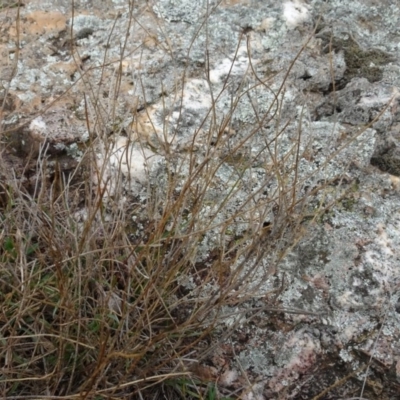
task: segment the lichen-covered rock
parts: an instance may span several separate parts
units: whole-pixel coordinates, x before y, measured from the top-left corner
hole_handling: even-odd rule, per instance
[[[87,140],[96,146],[98,170],[105,169],[96,182],[112,196],[118,183],[124,182],[123,194],[139,196],[144,203],[150,192],[162,199],[181,195],[189,174],[205,162],[214,175],[211,181],[193,179],[193,187],[207,189],[194,222],[189,208],[181,217],[183,226],[190,220],[194,228],[205,232],[193,255],[193,264],[212,265],[212,253],[223,243],[237,240],[261,226],[283,247],[291,249],[282,258],[266,252],[258,261],[264,272],[246,277],[251,294],[244,309],[226,308],[226,323],[237,327],[232,340],[231,371],[243,370],[256,389],[243,391],[243,398],[311,398],[362,366],[366,357],[372,360],[370,381],[376,382],[377,398],[389,399],[400,381],[399,278],[400,219],[399,214],[400,139],[399,74],[400,49],[398,43],[399,5],[392,1],[288,1],[281,3],[273,0],[233,1],[135,1],[130,9],[124,0],[78,2],[73,16],[68,1],[26,0],[21,8],[21,25],[18,33],[15,25],[16,9],[0,7],[0,128],[8,145],[4,165],[8,167],[25,157],[61,160],[68,170],[82,158]],[[276,206],[297,198],[292,208],[305,215],[300,224],[286,219],[285,210]],[[344,380],[341,388],[332,388],[337,398],[357,392],[356,383]],[[216,364],[226,386],[244,385],[236,373],[229,374]],[[310,219],[308,234],[299,241],[297,234]],[[237,264],[247,271],[246,257],[237,255]],[[173,175],[176,192],[168,193],[167,182]],[[363,375],[357,371],[354,382],[361,382]],[[190,290],[196,291],[196,282],[189,280]],[[15,170],[23,173],[22,161]]]

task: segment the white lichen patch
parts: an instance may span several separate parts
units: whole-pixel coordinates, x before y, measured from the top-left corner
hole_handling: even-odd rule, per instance
[[[102,20],[99,18],[95,16],[91,15],[87,15],[81,14],[83,15],[79,15],[75,16],[67,21],[68,25],[71,26],[72,24],[74,34],[77,34],[84,29],[90,29],[94,31],[100,29],[102,24]]]
[[[221,83],[221,81],[229,75],[231,76],[244,75],[248,69],[249,63],[246,46],[244,44],[239,48],[236,59],[234,61],[230,58],[226,58],[220,61],[210,72],[210,81],[213,83]]]
[[[40,141],[44,140],[48,133],[47,126],[44,120],[41,116],[39,116],[32,120],[32,121],[29,126],[30,132],[32,137]]]
[[[309,20],[311,16],[308,5],[301,0],[295,0],[289,1],[284,3],[283,8],[283,17],[286,23],[289,28],[294,28]]]
[[[183,93],[183,104],[185,108],[196,110],[200,110],[208,108],[212,106],[211,97],[209,93],[209,88],[206,80],[202,79],[192,79],[185,85]]]
[[[115,169],[120,169],[123,175],[128,176],[141,182],[146,182],[147,172],[151,165],[154,161],[156,156],[152,151],[146,148],[138,146],[132,143],[130,143],[128,139],[124,137],[119,137],[116,141],[111,153],[109,160],[109,165]]]
[[[149,170],[158,157],[155,153],[135,142],[131,142],[128,138],[120,136],[109,142],[108,147],[103,147],[99,153],[97,162],[99,170],[104,169],[102,185],[107,184],[107,190],[110,195],[116,191],[116,183],[121,184],[121,178],[127,181],[127,187],[136,182],[143,184],[147,183]],[[97,181],[97,177],[93,177]]]
[[[229,386],[233,384],[239,376],[237,371],[235,370],[227,370],[221,375],[219,381],[222,385],[227,386]]]

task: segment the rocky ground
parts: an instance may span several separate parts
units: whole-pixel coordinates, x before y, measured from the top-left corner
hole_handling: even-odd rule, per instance
[[[108,181],[102,183],[113,196],[113,176],[121,163],[126,182],[125,194],[146,198],[147,183],[152,179],[162,188],[167,154],[184,161],[188,147],[201,153],[207,141],[204,134],[213,123],[223,125],[234,98],[238,100],[226,131],[235,146],[260,123],[261,116],[271,113],[271,104],[279,97],[279,123],[285,127],[279,146],[283,155],[298,138],[302,156],[297,172],[312,209],[334,202],[285,257],[268,280],[257,286],[248,311],[229,308],[237,314],[235,333],[229,340],[213,348],[213,354],[196,372],[217,381],[231,392],[249,382],[252,389],[240,394],[242,399],[324,399],[355,398],[380,399],[400,399],[400,252],[400,44],[400,6],[397,1],[297,1],[251,0],[233,1],[137,0],[129,7],[126,0],[76,1],[72,14],[70,1],[26,0],[20,9],[7,5],[0,9],[0,120],[7,151],[3,152],[3,165],[15,170],[28,189],[36,184],[35,160],[47,145],[50,180],[56,167],[67,173],[80,166],[85,143],[101,135],[114,138],[113,156],[107,158],[99,145],[97,163],[106,163]],[[265,183],[262,152],[264,141],[275,134],[276,126],[264,120],[262,134],[254,137],[237,157],[251,160],[251,187],[237,193],[237,202]],[[210,186],[210,204],[219,196],[220,187],[229,187],[234,160],[224,158],[226,166],[219,175],[220,182]],[[211,252],[214,232],[210,232],[196,256],[196,262],[204,262]],[[274,307],[265,308],[265,294],[279,287]],[[324,182],[324,189],[312,198],[312,189]],[[204,211],[206,219],[214,211],[212,207]],[[215,113],[215,121],[207,116],[211,108]],[[230,204],[227,213],[236,207]]]

